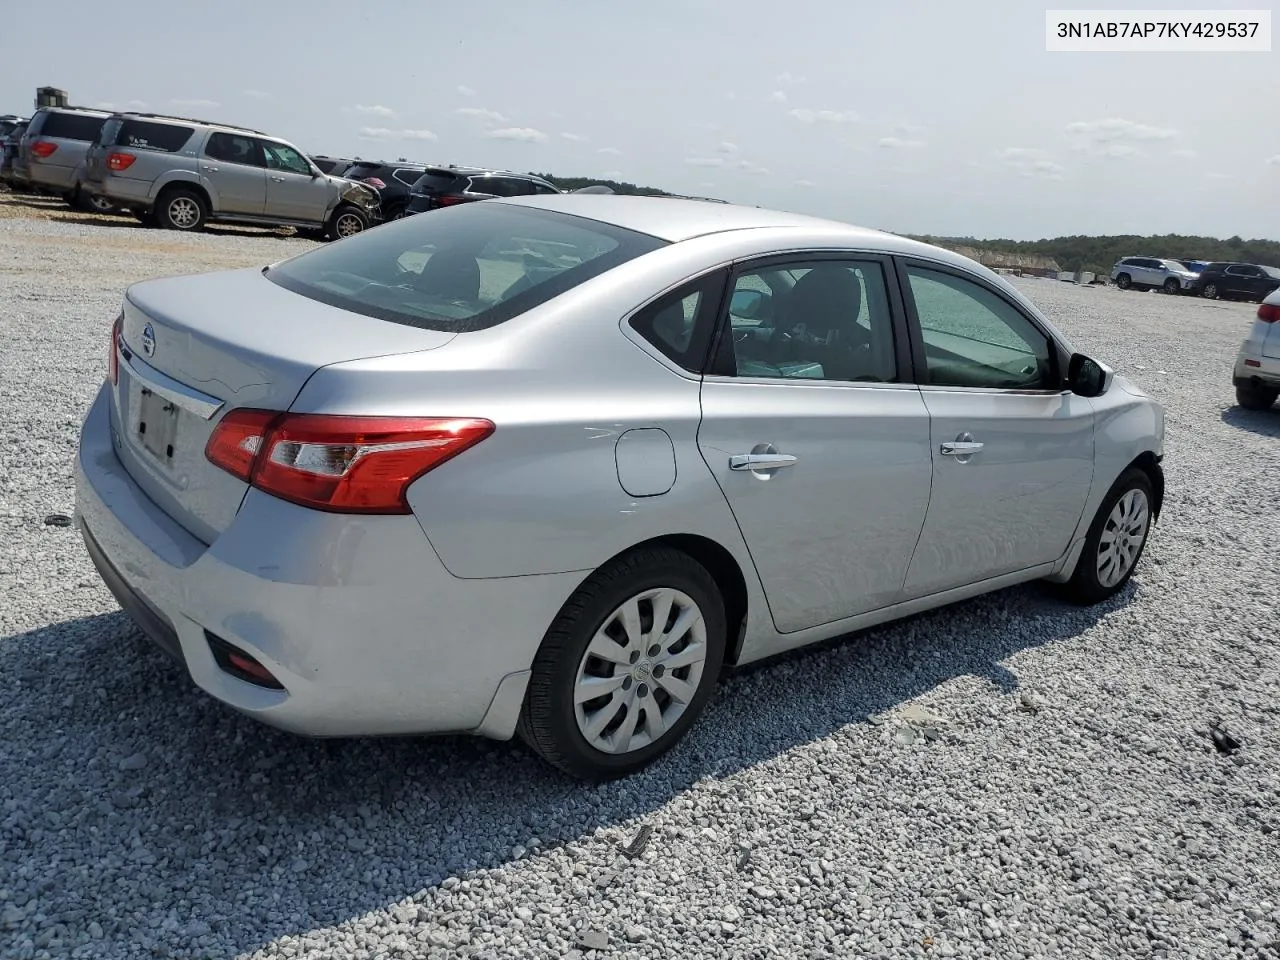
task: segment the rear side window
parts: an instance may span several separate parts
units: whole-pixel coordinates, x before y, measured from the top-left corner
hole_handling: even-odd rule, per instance
[[[460,332],[489,328],[527,311],[623,263],[666,245],[664,240],[597,221],[500,203],[450,206],[426,216],[410,217],[311,251],[265,270],[267,278],[300,295],[362,315],[425,329]]]
[[[427,193],[448,192],[457,189],[459,179],[458,175],[448,171],[426,171],[413,183],[413,190],[417,193]]]
[[[467,192],[499,197],[516,195],[510,186],[508,182],[499,177],[487,176],[474,176],[469,179]]]
[[[67,113],[49,113],[44,115],[44,121],[39,131],[40,135],[45,137],[90,142],[96,141],[106,119],[105,117],[95,117],[83,114]]]
[[[119,123],[119,128],[115,135],[114,142],[117,146],[171,153],[180,151],[191,138],[194,128],[180,125],[149,122],[131,119],[126,119]]]
[[[674,291],[636,313],[630,320],[630,326],[666,357],[691,373],[700,373],[703,369],[714,332],[718,305],[724,289],[727,271],[717,270]]]
[[[213,159],[227,162],[260,167],[265,166],[265,161],[258,141],[251,137],[226,133],[212,133],[205,147],[205,155]]]
[[[408,187],[412,187],[419,178],[421,171],[406,168],[396,169],[393,175],[396,180]]]

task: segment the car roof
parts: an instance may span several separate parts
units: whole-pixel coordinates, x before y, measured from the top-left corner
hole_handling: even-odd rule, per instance
[[[601,221],[673,242],[733,230],[778,227],[799,227],[829,232],[834,229],[849,234],[851,239],[875,240],[879,243],[894,235],[837,221],[756,207],[749,207],[728,203],[670,197],[655,197],[628,195],[559,194],[532,197],[502,198],[501,202],[541,208]]]
[[[191,124],[224,130],[251,134],[277,140],[281,138],[251,128],[211,121],[174,115],[129,111],[122,111],[114,115],[124,118],[134,118],[150,122],[155,122],[179,124]]]

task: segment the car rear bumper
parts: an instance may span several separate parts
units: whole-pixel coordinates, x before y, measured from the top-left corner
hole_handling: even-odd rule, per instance
[[[546,629],[581,578],[581,573],[463,581],[447,573],[412,516],[355,517],[307,510],[251,489],[233,523],[210,545],[203,544],[170,518],[134,482],[116,456],[109,413],[109,390],[104,385],[85,419],[76,464],[77,516],[92,560],[119,603],[156,644],[180,661],[200,688],[240,711],[275,727],[313,736],[472,732],[500,738],[512,736],[533,657]],[[209,634],[248,654],[268,669],[284,689],[257,686],[224,670],[214,658]]]
[[[126,206],[147,206],[152,202],[151,195],[152,181],[116,176],[107,176],[100,179],[89,178],[82,182],[82,188],[92,195],[109,199]]]
[[[28,161],[26,172],[28,180],[34,185],[57,190],[70,190],[74,185],[75,168],[44,162]]]
[[[1234,386],[1264,385],[1280,387],[1280,358],[1265,357],[1259,352],[1242,349],[1237,358],[1233,373],[1233,382]]]

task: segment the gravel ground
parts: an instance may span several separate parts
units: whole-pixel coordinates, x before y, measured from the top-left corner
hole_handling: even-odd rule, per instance
[[[685,745],[642,776],[598,788],[572,784],[545,768],[519,746],[458,739],[313,742],[274,732],[220,707],[141,640],[95,576],[74,530],[45,525],[45,516],[73,509],[71,469],[80,419],[104,372],[107,331],[125,284],[144,277],[267,262],[304,248],[303,242],[264,234],[179,236],[68,214],[33,220],[0,197],[0,451],[0,591],[0,957],[737,957],[1280,957],[1280,691],[1276,485],[1280,412],[1250,414],[1233,407],[1229,368],[1253,307],[1026,280],[1024,287],[1078,342],[1146,386],[1168,406],[1167,508],[1133,584],[1115,601],[1088,611],[1066,608],[1038,585],[1005,591],[731,677]],[[1243,746],[1231,757],[1216,751],[1207,732],[1220,721]]]

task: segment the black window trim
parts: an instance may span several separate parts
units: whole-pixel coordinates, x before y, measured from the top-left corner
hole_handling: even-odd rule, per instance
[[[198,158],[211,160],[216,163],[234,163],[239,167],[246,167],[265,171],[267,167],[265,155],[260,137],[226,131],[212,130],[199,148]],[[208,151],[213,138],[218,136],[233,137],[239,136],[257,145],[259,164],[248,164],[211,155]]]
[[[696,381],[702,380],[718,339],[721,312],[730,284],[732,262],[725,262],[690,277],[684,278],[668,286],[623,316],[620,326],[626,336],[646,353],[682,377]],[[700,306],[700,315],[704,308],[711,319],[710,329],[706,331],[705,340],[699,347],[701,358],[688,368],[664,352],[635,327],[634,321],[647,311],[664,306],[669,300],[686,298],[690,293],[708,283],[713,284],[707,303]],[[716,273],[722,274],[717,281]]]
[[[780,384],[851,388],[915,388],[913,362],[900,286],[896,279],[892,255],[882,250],[860,250],[852,248],[822,249],[811,248],[792,252],[758,255],[739,258],[732,263],[717,315],[716,331],[703,370],[704,378],[715,382],[751,384]],[[748,377],[711,372],[710,366],[719,350],[729,324],[729,293],[739,276],[776,266],[790,266],[807,262],[828,262],[832,261],[875,262],[881,266],[890,313],[897,380],[891,381],[862,381],[777,377]]]
[[[893,259],[897,276],[897,283],[906,314],[913,364],[916,372],[915,383],[922,389],[951,392],[958,391],[1015,395],[1052,396],[1070,392],[1066,384],[1066,376],[1071,354],[1057,336],[1037,318],[998,287],[983,277],[949,263],[912,256],[895,255]],[[1058,385],[1042,388],[1015,388],[962,386],[930,383],[923,337],[915,302],[910,286],[908,271],[910,267],[942,273],[973,283],[999,299],[1021,316],[1046,338],[1050,346],[1051,381]]]

